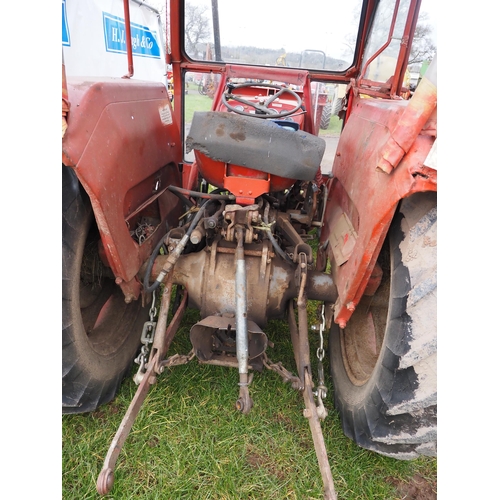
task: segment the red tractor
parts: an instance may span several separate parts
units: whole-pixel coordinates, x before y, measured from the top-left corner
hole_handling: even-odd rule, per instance
[[[349,57],[342,58],[333,49],[326,27],[308,25],[305,13],[298,40],[289,40],[285,59],[276,62],[284,49],[266,36],[275,29],[255,18],[244,19],[216,1],[205,0],[211,39],[195,44],[184,0],[169,0],[169,42],[165,63],[172,67],[174,91],[171,104],[166,83],[134,78],[134,34],[128,0],[122,2],[126,47],[124,74],[106,77],[66,76],[63,68],[63,413],[90,412],[113,399],[135,359],[137,392],[112,443],[97,484],[101,495],[110,491],[117,457],[150,386],[166,367],[193,359],[239,369],[239,382],[234,399],[237,410],[247,414],[252,409],[252,374],[266,367],[276,370],[303,395],[327,498],[336,498],[320,424],[324,417],[325,379],[311,371],[311,350],[322,361],[324,352],[309,346],[308,300],[320,301],[322,314],[321,333],[327,336],[334,400],[346,435],[365,448],[400,460],[436,454],[437,391],[436,386],[436,286],[437,174],[435,158],[437,119],[436,58],[410,99],[404,80],[421,0],[398,1],[361,0],[353,3],[357,17],[352,29],[355,36]],[[323,101],[316,90],[328,85],[348,85],[342,104],[342,132],[333,159],[324,161],[326,142],[319,135]],[[270,318],[287,321],[296,362],[293,373],[268,360],[266,326]],[[186,84],[194,72],[218,83],[209,108],[189,113]],[[188,306],[200,310],[201,321],[191,327],[192,351],[184,356],[168,356],[168,349]],[[247,29],[263,28],[263,37],[235,55],[234,41],[244,37]],[[325,44],[304,58],[309,43]],[[213,57],[203,57],[208,42]],[[288,27],[287,12],[283,14],[282,26]],[[291,7],[292,22],[300,22]]]

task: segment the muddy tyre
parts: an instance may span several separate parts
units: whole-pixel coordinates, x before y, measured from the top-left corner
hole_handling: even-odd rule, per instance
[[[385,275],[374,297],[363,297],[344,331],[335,324],[331,329],[329,342],[330,370],[333,380],[335,405],[341,416],[344,433],[362,447],[393,458],[406,460],[416,458],[420,455],[435,456],[437,435],[437,396],[436,373],[437,342],[436,333],[436,252],[437,210],[435,193],[420,193],[402,201],[378,261]]]
[[[328,128],[330,124],[332,112],[332,105],[331,103],[327,103],[324,107],[322,113],[320,124],[320,128],[323,130],[329,129]]]
[[[332,106],[332,115],[337,116],[338,116],[342,108],[342,103],[343,99],[341,98],[336,97]]]
[[[131,365],[139,347],[143,323],[147,320],[147,312],[138,300],[126,305],[120,288],[115,284],[109,268],[104,268],[98,256],[97,249],[99,235],[88,196],[81,187],[72,169],[62,166],[62,202],[62,414],[90,412],[114,398],[124,376]]]

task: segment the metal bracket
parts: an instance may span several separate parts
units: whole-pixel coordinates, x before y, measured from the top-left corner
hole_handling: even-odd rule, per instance
[[[336,492],[334,487],[333,478],[329,464],[326,448],[320,422],[321,414],[324,409],[321,399],[319,413],[314,400],[312,379],[308,369],[305,372],[305,389],[303,394],[305,405],[304,416],[308,419],[320,470],[323,481],[324,489],[324,500],[337,500]]]
[[[152,353],[152,357],[147,364],[147,368],[139,383],[137,390],[117,431],[109,448],[101,471],[97,481],[97,490],[100,495],[105,495],[111,491],[114,483],[114,471],[119,454],[141,408],[150,388],[156,381],[156,375],[163,372],[165,367],[180,363],[177,355],[164,361],[163,360],[172,339],[178,328],[187,304],[187,292],[185,291],[180,305],[167,328],[167,318],[169,310],[171,294],[171,277],[164,291],[162,298],[157,327],[157,333],[154,338]],[[181,360],[187,362],[195,355],[191,353]]]

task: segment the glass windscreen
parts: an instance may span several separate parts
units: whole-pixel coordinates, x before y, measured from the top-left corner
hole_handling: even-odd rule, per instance
[[[373,24],[372,30],[369,36],[367,46],[364,53],[363,64],[367,63],[375,53],[385,46],[378,56],[369,66],[364,76],[370,80],[379,81],[388,81],[394,74],[398,56],[402,41],[410,0],[404,0],[400,1],[398,10],[396,12],[396,0],[381,0],[377,8]],[[394,18],[394,24],[392,36],[389,35]]]
[[[314,2],[305,2],[301,0],[289,0],[285,2],[270,2],[266,0],[253,0],[248,3],[236,3],[230,0],[188,0],[185,4],[185,49],[188,56],[195,60],[206,60],[253,65],[284,66],[300,68],[343,72],[352,65],[361,11],[362,0],[322,0]]]

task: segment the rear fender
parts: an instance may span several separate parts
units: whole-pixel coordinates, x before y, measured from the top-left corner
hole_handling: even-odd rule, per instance
[[[324,224],[321,234],[321,248],[325,247],[334,271],[339,296],[334,308],[334,319],[342,328],[346,324],[370,282],[370,294],[376,284],[371,276],[379,275],[376,263],[382,245],[400,200],[414,193],[422,191],[437,191],[437,171],[425,165],[427,157],[435,141],[436,129],[436,107],[397,166],[388,173],[377,167],[383,155],[387,143],[397,126],[408,104],[406,100],[387,100],[353,97],[352,111],[341,135],[333,167],[333,177],[329,182]]]
[[[133,298],[137,298],[140,287],[135,277],[139,269],[165,231],[165,224],[177,225],[182,207],[176,196],[166,190],[170,184],[181,186],[181,180],[178,165],[181,159],[181,145],[179,129],[173,119],[171,106],[165,86],[159,83],[141,82],[124,79],[103,79],[96,81],[68,78],[68,92],[70,107],[67,121],[68,127],[63,139],[62,148],[63,164],[72,168],[89,196],[102,239],[104,257],[124,290]],[[155,216],[161,219],[154,232],[140,246],[130,235],[133,223],[141,214],[150,215],[146,210],[153,207]]]

